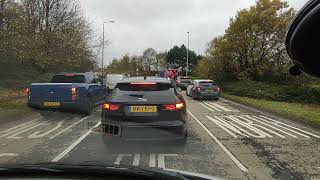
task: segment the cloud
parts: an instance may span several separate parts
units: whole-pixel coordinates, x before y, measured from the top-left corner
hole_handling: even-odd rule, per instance
[[[144,49],[151,47],[159,51],[167,50],[176,45],[186,44],[187,40],[187,31],[190,31],[190,48],[201,54],[205,51],[207,42],[215,36],[223,34],[229,23],[229,19],[233,16],[241,9],[246,8],[255,3],[255,0],[81,0],[81,4],[87,17],[94,22],[95,29],[101,34],[102,22],[115,19],[116,23],[110,24],[106,24],[106,36],[113,42],[105,49],[106,55],[105,62],[110,62],[115,57],[120,57],[126,53],[133,55],[138,55],[142,53]],[[308,0],[290,0],[289,4],[296,9],[302,7]]]

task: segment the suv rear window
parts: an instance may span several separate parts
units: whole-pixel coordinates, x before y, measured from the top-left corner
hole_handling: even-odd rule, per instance
[[[85,76],[83,75],[55,75],[54,77],[53,75],[53,79],[52,77],[51,83],[85,83]]]
[[[202,86],[215,86],[215,83],[213,82],[207,81],[205,82],[199,82],[199,85]]]
[[[120,89],[118,90],[127,91],[165,91],[171,89],[169,88],[173,88],[171,84],[165,83],[118,83],[116,87],[114,87]]]

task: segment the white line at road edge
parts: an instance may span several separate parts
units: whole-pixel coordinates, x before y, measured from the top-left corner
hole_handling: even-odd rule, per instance
[[[188,112],[199,125],[206,131],[209,135],[222,149],[231,159],[239,168],[240,170],[244,172],[248,172],[248,169],[242,164],[241,163],[225,146],[218,140],[218,138],[213,135],[203,123],[188,110],[187,110]]]
[[[57,162],[61,159],[67,154],[75,147],[84,139],[91,133],[93,129],[98,127],[101,123],[101,122],[100,120],[97,124],[84,134],[72,144],[60,154],[51,161],[52,162]]]

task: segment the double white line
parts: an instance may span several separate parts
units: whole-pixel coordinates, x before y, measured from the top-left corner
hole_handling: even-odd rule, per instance
[[[225,111],[230,112],[231,110],[224,107],[220,105],[215,103],[201,102],[200,104],[207,109],[211,111],[219,111],[217,112]]]

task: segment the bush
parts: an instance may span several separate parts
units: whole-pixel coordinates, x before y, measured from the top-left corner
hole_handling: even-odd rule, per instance
[[[320,87],[312,85],[287,85],[269,84],[260,82],[250,81],[237,81],[239,82],[234,82],[222,84],[222,87],[226,93],[227,92],[233,95],[248,97],[252,98],[270,100],[274,101],[287,102],[294,102],[310,104],[320,104]]]

